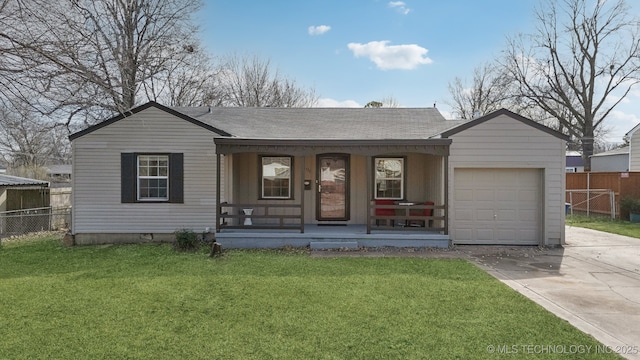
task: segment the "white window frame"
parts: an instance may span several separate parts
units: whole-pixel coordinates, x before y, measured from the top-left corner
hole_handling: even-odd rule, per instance
[[[137,200],[143,202],[154,202],[169,201],[169,155],[163,154],[139,154],[136,159],[137,179]],[[145,197],[141,196],[141,180],[153,180],[155,179],[162,180],[166,180],[166,197]],[[155,158],[159,161],[164,160],[166,161],[166,175],[140,175],[140,168],[141,159],[145,158],[149,161]],[[160,166],[157,167],[160,169]]]
[[[405,158],[401,157],[375,157],[373,169],[374,169],[374,179],[373,183],[374,189],[374,199],[404,200],[405,180]],[[378,197],[378,180],[400,180],[400,197]],[[400,171],[400,177],[383,177],[379,176],[380,172],[377,171],[377,166],[379,160],[389,160],[400,161],[401,168]]]
[[[292,199],[292,190],[293,156],[261,156],[260,159],[260,191],[261,199],[272,199],[287,200]],[[289,165],[288,177],[276,176],[272,178],[276,179],[288,179],[288,196],[269,196],[265,195],[265,172],[264,174],[265,159],[285,159],[288,161]]]

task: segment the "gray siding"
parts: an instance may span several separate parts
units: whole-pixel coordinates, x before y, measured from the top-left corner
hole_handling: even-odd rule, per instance
[[[96,130],[73,141],[73,234],[132,234],[151,233],[155,234],[170,233],[180,228],[189,228],[199,232],[208,227],[215,229],[216,175],[214,133],[158,109],[151,107],[107,126]],[[125,152],[152,153],[184,153],[184,203],[121,203],[120,154]]]
[[[510,117],[502,115],[451,136],[453,142],[450,149],[449,186],[449,203],[451,207],[449,214],[455,214],[453,197],[455,193],[455,183],[454,172],[455,168],[485,168],[506,169],[513,168],[540,169],[543,177],[542,194],[542,219],[541,224],[542,244],[547,245],[558,245],[564,242],[564,224],[565,220],[564,205],[565,177],[564,161],[565,157],[565,141],[536,129]],[[454,217],[450,215],[450,226],[452,238],[455,243],[456,237],[455,231],[456,227]]]
[[[595,156],[591,157],[591,172],[622,172],[629,171],[629,154],[619,154],[617,155],[599,156]]]
[[[629,153],[629,171],[640,171],[640,133],[636,130],[631,136],[630,142]]]

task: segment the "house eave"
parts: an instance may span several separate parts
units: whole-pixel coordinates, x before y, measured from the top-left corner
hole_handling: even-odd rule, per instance
[[[151,101],[126,111],[111,118],[69,135],[68,139],[72,141],[107,126],[147,109],[153,107],[182,119],[207,130],[222,136],[231,136],[231,134],[223,130],[217,128],[193,118],[175,110],[152,101]]]
[[[320,153],[339,152],[372,156],[378,154],[401,153],[419,153],[445,156],[449,154],[449,147],[452,141],[451,139],[272,139],[238,138],[219,137],[214,139],[217,154],[245,153],[249,152],[266,153],[277,153],[295,155],[311,155]]]

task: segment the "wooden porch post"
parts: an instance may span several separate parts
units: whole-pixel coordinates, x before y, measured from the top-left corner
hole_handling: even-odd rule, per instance
[[[448,202],[449,198],[449,156],[448,154],[444,156],[444,234],[447,235],[449,234],[449,218],[448,214],[449,206]]]
[[[305,190],[304,186],[305,176],[305,155],[301,155],[300,174],[300,178],[301,176],[300,183],[300,212],[301,220],[300,229],[301,233],[304,233],[305,221],[305,215],[304,211],[305,207]]]
[[[367,202],[366,209],[366,223],[367,221],[366,228],[367,234],[371,234],[371,213],[372,191],[372,156],[366,156],[366,169],[365,173],[366,179],[366,198]]]
[[[220,214],[222,209],[220,204],[221,200],[221,184],[220,186],[221,180],[221,154],[216,151],[216,232],[220,233]]]

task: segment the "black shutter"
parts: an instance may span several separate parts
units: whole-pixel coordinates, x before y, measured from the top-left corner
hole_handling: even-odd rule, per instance
[[[184,169],[183,158],[184,158],[182,153],[173,153],[169,155],[169,202],[174,203],[184,203]]]
[[[136,193],[137,186],[136,179],[137,175],[136,162],[136,155],[133,153],[121,153],[121,203],[132,203],[136,202],[137,198]]]

